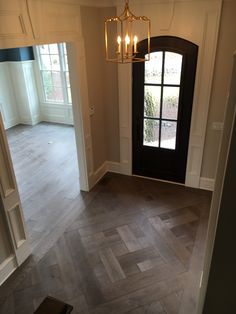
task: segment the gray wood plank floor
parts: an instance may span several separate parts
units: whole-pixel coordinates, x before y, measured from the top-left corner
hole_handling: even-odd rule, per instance
[[[91,192],[83,194],[84,207],[78,212],[76,217],[41,259],[32,258],[16,271],[0,289],[0,314],[11,314],[31,314],[48,294],[75,306],[72,314],[79,313],[105,314],[116,313],[163,313],[167,314],[178,313],[194,314],[204,253],[204,248],[211,194],[204,191],[191,189],[176,185],[115,174],[107,174]]]

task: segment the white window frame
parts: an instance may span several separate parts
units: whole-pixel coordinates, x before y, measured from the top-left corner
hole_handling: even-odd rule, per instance
[[[40,45],[34,47],[35,56],[37,68],[39,91],[40,98],[42,103],[47,104],[53,105],[54,104],[60,106],[67,106],[71,107],[73,103],[69,101],[68,90],[69,88],[70,90],[70,96],[71,94],[71,85],[67,86],[66,76],[67,72],[69,76],[69,70],[67,66],[66,68],[66,57],[67,59],[67,65],[68,63],[68,56],[66,47],[66,43],[55,43],[58,47],[58,52],[60,67],[60,73],[62,85],[63,102],[59,102],[55,100],[47,100],[46,95],[42,73],[44,71],[48,70],[44,70],[42,66],[42,62],[40,50]],[[50,46],[50,43],[46,45]],[[52,71],[53,70],[49,70],[47,71]],[[70,76],[69,79],[70,81]]]

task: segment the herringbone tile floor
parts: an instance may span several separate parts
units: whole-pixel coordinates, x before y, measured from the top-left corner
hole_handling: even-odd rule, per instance
[[[16,313],[23,314],[33,313],[42,300],[48,295],[58,298],[74,306],[74,313],[91,313],[95,314],[126,313],[138,314],[145,313],[184,313],[193,314],[196,303],[197,290],[201,271],[205,237],[210,200],[210,194],[203,191],[190,189],[180,186],[137,178],[118,175],[108,174],[95,188],[92,192],[92,196],[85,209],[70,226],[57,242],[39,262],[31,261],[15,274],[0,289],[0,313],[9,314]]]

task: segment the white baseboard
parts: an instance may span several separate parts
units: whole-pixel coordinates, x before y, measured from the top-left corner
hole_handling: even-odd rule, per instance
[[[15,271],[17,267],[17,263],[15,258],[16,257],[12,255],[6,259],[1,265],[0,263],[0,286],[5,282],[10,275]]]
[[[9,120],[4,122],[4,125],[6,130],[15,126],[19,124],[19,121],[17,117],[13,118]]]
[[[89,189],[91,190],[102,178],[107,172],[120,173],[120,163],[116,162],[109,161],[105,161],[91,176],[90,174],[89,183]]]
[[[107,172],[107,161],[106,161],[91,175],[93,176],[90,176],[89,188],[92,189],[92,187],[94,187],[101,179]]]
[[[118,162],[107,161],[107,171],[115,173],[121,173],[121,170],[120,163]]]
[[[43,115],[41,121],[51,123],[64,124],[69,125],[73,125],[73,122],[68,120],[64,119],[64,117],[58,116],[59,117],[55,116],[49,116]]]
[[[91,188],[108,172],[118,173],[122,173],[121,165],[119,162],[105,161],[93,174],[90,179],[91,179],[90,182],[91,182],[90,187]],[[210,178],[202,177],[201,176],[200,181],[199,188],[202,189],[210,191],[214,191],[214,188],[215,180]]]
[[[188,172],[186,173],[185,186],[188,187],[195,188],[199,188],[199,183],[200,181],[199,174],[198,174],[194,172]]]
[[[32,117],[30,116],[21,116],[19,120],[19,124],[29,125],[31,126],[35,125],[33,123]]]
[[[32,120],[32,124],[33,126],[38,124],[38,123],[42,122],[41,116],[39,115],[34,115]]]
[[[43,122],[54,123],[61,124],[65,124],[69,125],[69,124],[73,125],[73,123],[64,119],[64,118],[53,116],[43,116],[42,120]]]
[[[202,189],[212,191],[214,191],[215,180],[211,178],[201,177],[200,180],[200,184],[199,188]]]
[[[59,123],[64,124],[68,124],[73,125],[73,117],[72,106],[62,105],[54,104],[42,103],[41,101],[40,105],[42,120],[46,122]]]

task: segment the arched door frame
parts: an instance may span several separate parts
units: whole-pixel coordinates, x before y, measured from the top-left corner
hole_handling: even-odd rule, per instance
[[[175,36],[157,36],[151,38],[150,53],[160,52],[164,52],[162,63],[166,61],[164,57],[166,52],[172,52],[182,56],[181,74],[180,81],[175,87],[179,84],[178,114],[176,117],[177,122],[176,139],[176,147],[172,150],[167,150],[160,147],[152,148],[142,145],[143,127],[144,92],[145,80],[145,67],[144,63],[134,63],[133,66],[132,107],[135,111],[132,113],[133,117],[133,133],[132,137],[133,155],[133,174],[142,173],[148,174],[151,176],[163,177],[176,182],[185,182],[185,174],[187,165],[186,161],[188,148],[190,130],[193,94],[195,83],[195,79],[198,51],[198,46],[191,42]],[[147,38],[139,42],[138,49],[139,53],[138,57],[143,58],[148,53],[147,48]],[[167,118],[162,116],[162,110],[163,106],[162,99],[163,95],[161,91],[160,98],[160,116],[155,121],[161,121]],[[161,80],[159,87],[162,91],[166,83]],[[159,127],[159,137],[161,133],[161,124]],[[165,160],[169,160],[168,164]],[[174,86],[170,84],[168,86]]]

